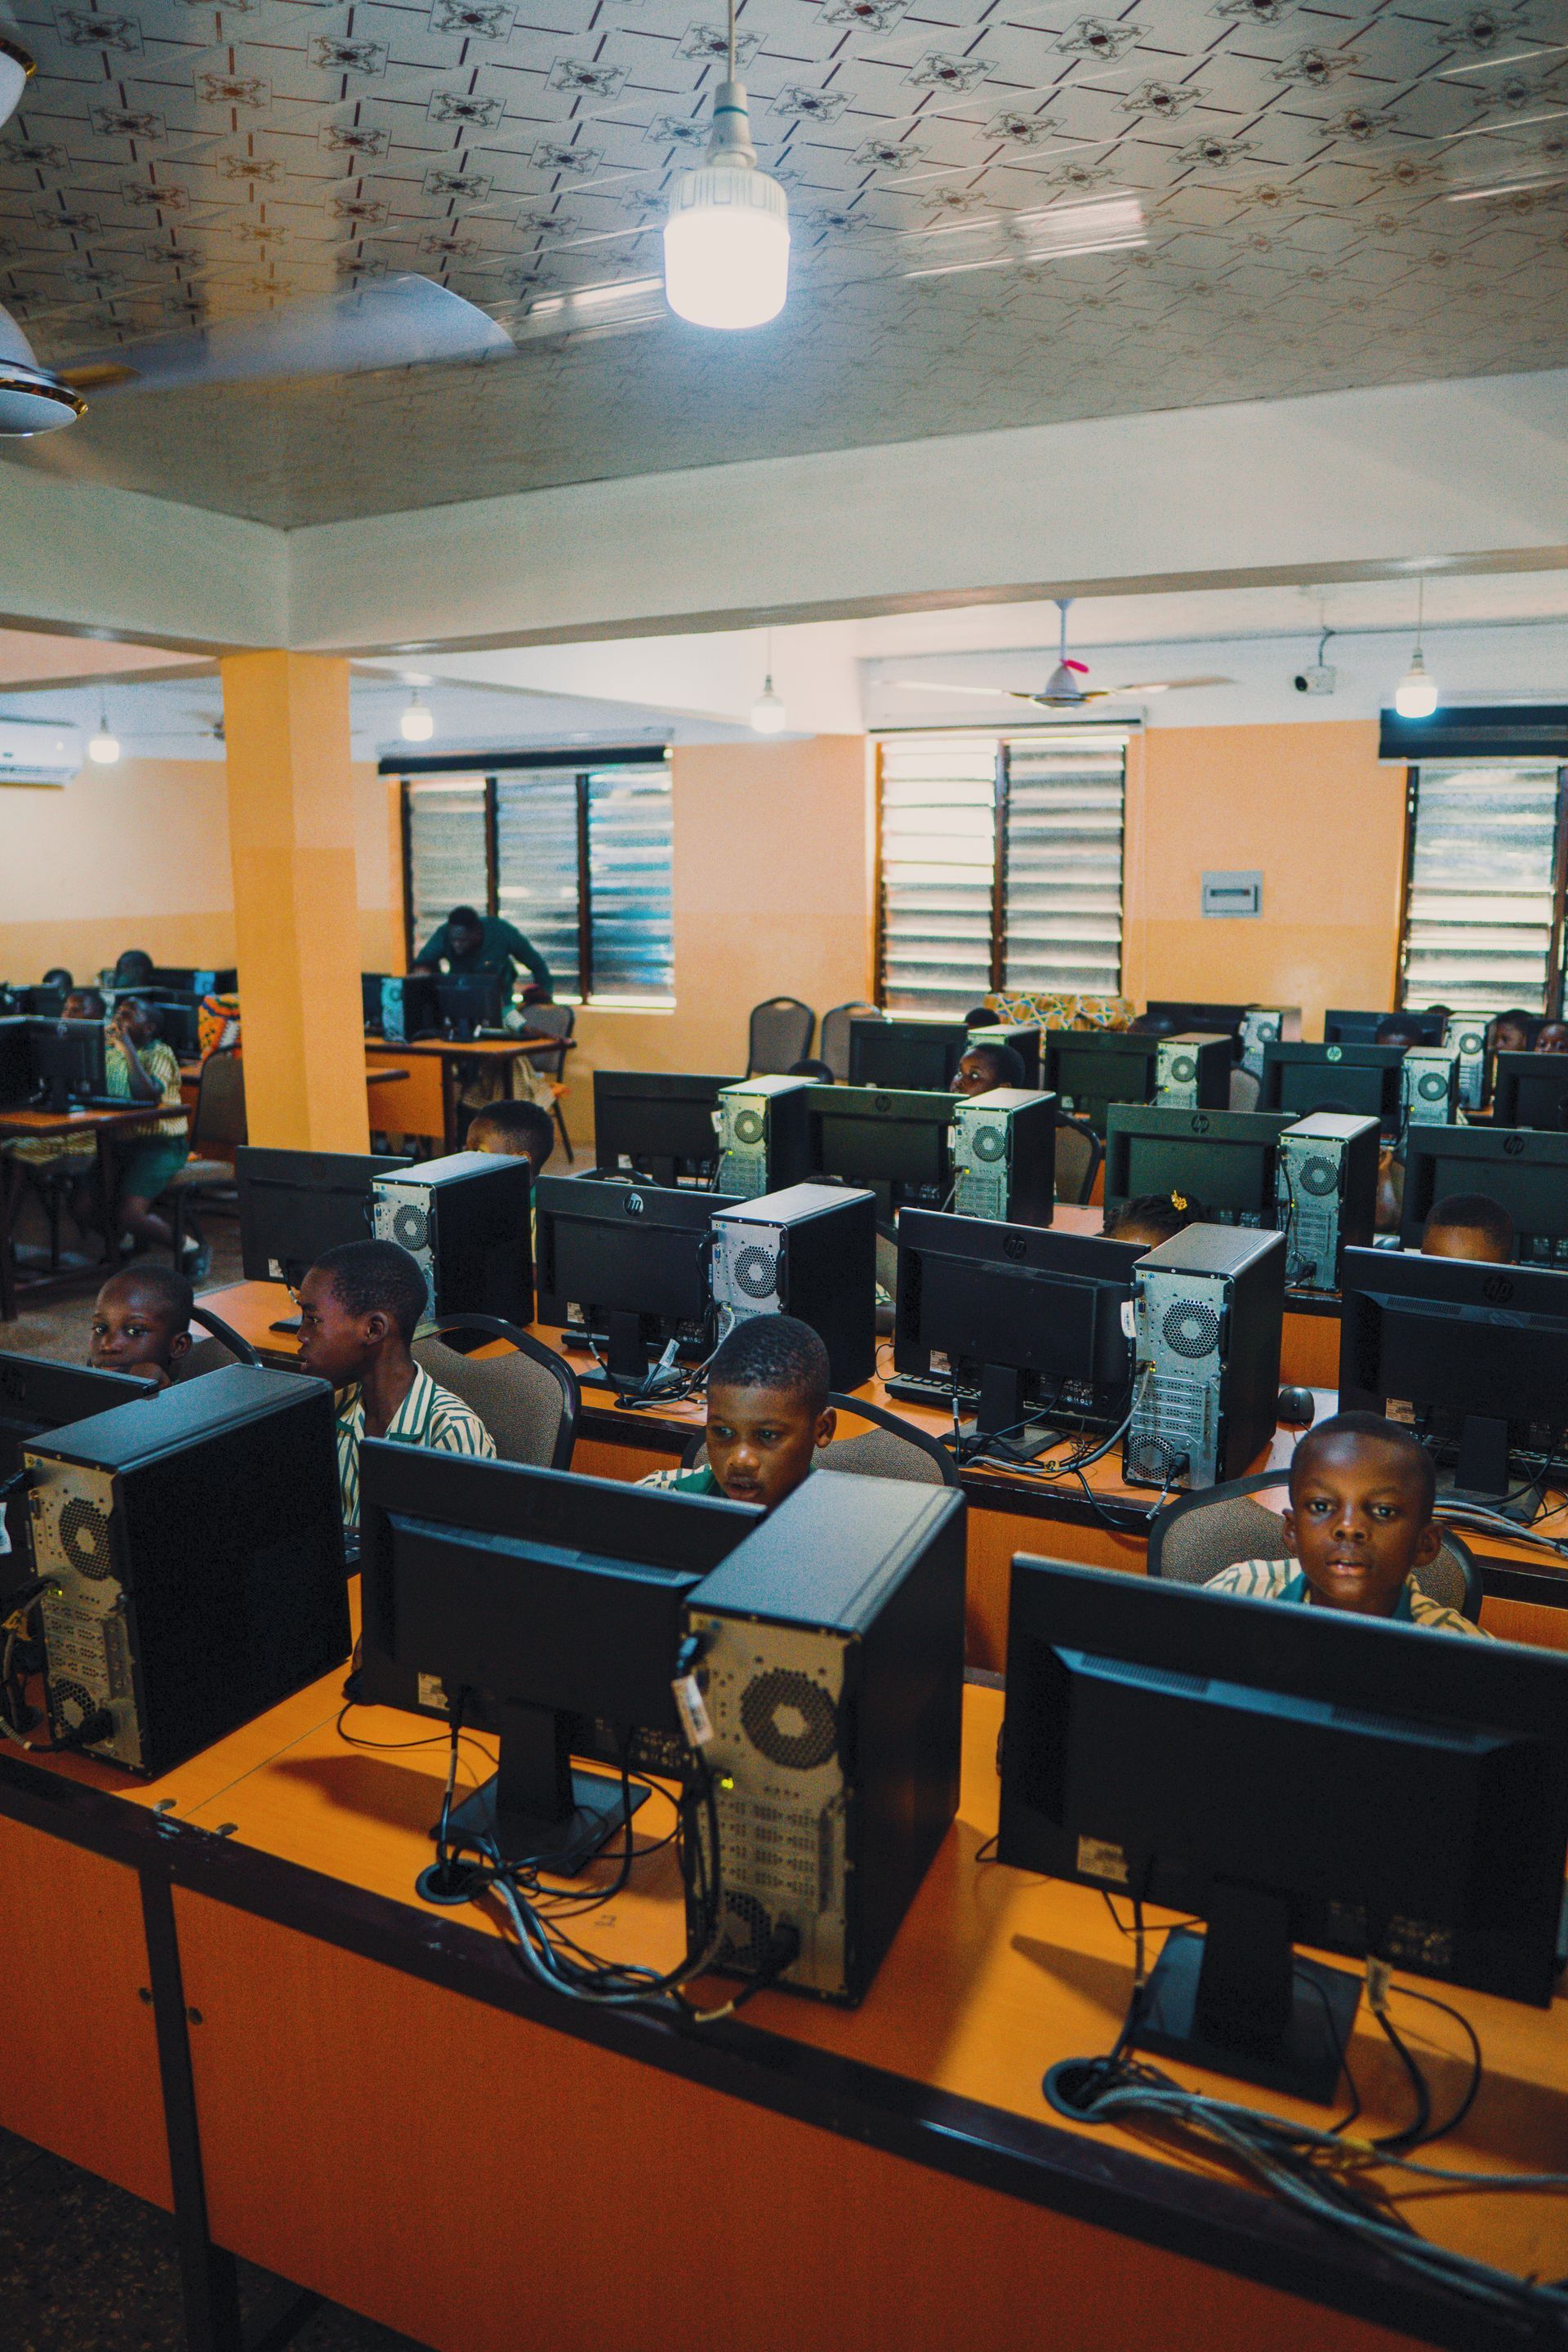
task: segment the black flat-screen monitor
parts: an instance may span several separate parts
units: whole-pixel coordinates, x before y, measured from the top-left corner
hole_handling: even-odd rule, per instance
[[[0,1480],[11,1478],[21,1467],[22,1449],[30,1440],[139,1398],[152,1398],[161,1392],[155,1381],[0,1351]],[[32,1573],[28,1536],[29,1508],[25,1490],[5,1498],[5,1520],[12,1549],[0,1558],[0,1596],[28,1580]]]
[[[964,1022],[861,1018],[850,1020],[848,1084],[909,1091],[942,1091],[949,1089],[971,1039]]]
[[[1390,1011],[1350,1009],[1329,1009],[1324,1015],[1324,1043],[1344,1045],[1370,1045],[1376,1042],[1376,1032],[1383,1023],[1393,1016]],[[1405,1009],[1398,1016],[1403,1022],[1419,1022],[1423,1045],[1442,1045],[1447,1017],[1445,1013]]]
[[[243,1145],[235,1153],[244,1276],[249,1281],[280,1280],[295,1287],[325,1249],[371,1238],[374,1180],[410,1165],[407,1156],[342,1154]]]
[[[1113,1103],[1108,1111],[1103,1200],[1108,1215],[1131,1199],[1175,1192],[1201,1204],[1206,1221],[1272,1230],[1279,1224],[1277,1192],[1278,1138],[1292,1122],[1290,1113],[1210,1111]]]
[[[440,975],[437,982],[437,1003],[442,1025],[454,1039],[470,1038],[479,1029],[498,1027],[512,995],[511,972],[488,971]]]
[[[30,1016],[52,1021],[61,1018],[68,991],[59,987],[38,984],[27,986],[17,992],[20,1010]]]
[[[232,994],[237,990],[237,971],[234,968],[153,967],[151,976],[151,982],[156,989],[203,995],[215,993]]]
[[[1505,1052],[1496,1055],[1490,1108],[1494,1125],[1510,1129],[1531,1129],[1559,1132],[1568,1129],[1568,1054]]]
[[[954,1096],[949,1091],[822,1085],[812,1087],[807,1108],[809,1166],[814,1176],[874,1191],[879,1217],[885,1223],[903,1205],[939,1207],[950,1194],[952,1182],[950,1139]]]
[[[105,1024],[96,1020],[32,1019],[26,1024],[35,1089],[43,1108],[63,1112],[75,1104],[99,1104],[107,1100]],[[129,1101],[117,1107],[130,1108]]]
[[[1152,1034],[1098,1030],[1047,1032],[1042,1042],[1041,1086],[1058,1093],[1064,1112],[1088,1120],[1103,1138],[1109,1108],[1112,1102],[1148,1103],[1156,1090],[1158,1052],[1163,1039]]]
[[[1568,1428],[1568,1272],[1352,1247],[1342,1253],[1339,1393],[1341,1409],[1390,1412],[1409,1423],[1438,1459],[1440,1485],[1455,1496],[1528,1521],[1540,1510],[1544,1485],[1564,1462]]]
[[[594,1073],[595,1159],[600,1168],[643,1175],[655,1184],[671,1186],[680,1179],[702,1182],[711,1177],[718,1150],[714,1121],[720,1090],[739,1081],[736,1077],[689,1073],[599,1071]]]
[[[382,984],[384,975],[378,973],[362,973],[362,1007],[363,1026],[367,1034],[381,1035],[383,1027]]]
[[[1221,1004],[1192,1001],[1150,1000],[1145,1008],[1146,1016],[1156,1019],[1173,1034],[1226,1034],[1238,1038],[1242,1022],[1251,1004]]]
[[[26,1105],[37,1089],[37,1073],[29,1034],[30,1023],[23,1016],[0,1017],[0,1108],[11,1108]]]
[[[1415,1126],[1406,1132],[1400,1239],[1405,1251],[1419,1251],[1429,1213],[1442,1201],[1455,1194],[1482,1194],[1506,1210],[1515,1227],[1515,1257],[1524,1265],[1568,1266],[1568,1134],[1542,1129],[1517,1129],[1493,1126]]]
[[[1217,1594],[1198,1588],[1022,1557],[1013,1566],[998,1860],[1207,1920],[1207,1934],[1171,1933],[1134,2018],[1134,2045],[1328,2105],[1334,2098],[1362,1977],[1302,1958],[1299,1944],[1380,1957],[1401,1969],[1544,2007],[1553,1997],[1568,1820],[1568,1657],[1337,1612]]]
[[[137,991],[157,1010],[160,1035],[181,1062],[196,1061],[201,1055],[200,1015],[201,999],[190,994],[177,996]]]
[[[1317,1111],[1376,1118],[1386,1133],[1397,1132],[1402,1118],[1401,1075],[1405,1047],[1363,1044],[1337,1045],[1271,1040],[1266,1044],[1258,1109],[1287,1112],[1298,1119]]]
[[[957,1395],[975,1398],[973,1436],[1006,1459],[1026,1459],[1043,1449],[1058,1429],[1115,1428],[1127,1411],[1132,1357],[1128,1333],[1134,1267],[1145,1252],[1141,1244],[907,1208],[900,1217],[894,1362],[899,1373],[921,1379],[936,1370],[945,1373]]]
[[[539,1177],[534,1188],[536,1280],[540,1322],[563,1328],[583,1345],[604,1350],[611,1381],[642,1380],[653,1355],[672,1343],[689,1360],[707,1353],[710,1321],[711,1215],[737,1203],[737,1196],[595,1175]]]
[[[647,1794],[634,1786],[624,1803],[622,1778],[573,1770],[572,1755],[611,1753],[628,1765],[646,1759],[648,1735],[679,1747],[681,1727],[673,1696],[687,1596],[742,1541],[763,1515],[753,1507],[507,1463],[463,1459],[372,1439],[361,1452],[361,1562],[363,1626],[358,1691],[365,1701],[412,1707],[500,1736],[499,1772],[452,1814],[450,1843],[489,1856],[541,1860],[552,1871],[575,1872]]]

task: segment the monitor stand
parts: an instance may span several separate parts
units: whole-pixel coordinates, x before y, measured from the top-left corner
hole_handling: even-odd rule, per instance
[[[606,1367],[612,1381],[641,1385],[650,1368],[649,1347],[644,1336],[641,1314],[613,1309],[606,1318]]]
[[[1520,1482],[1510,1477],[1508,1422],[1479,1415],[1465,1415],[1460,1425],[1458,1456],[1452,1475],[1439,1473],[1438,1499],[1446,1503],[1474,1506],[1497,1513],[1521,1525],[1528,1526],[1540,1515],[1543,1503],[1544,1471],[1540,1482],[1515,1492]]]
[[[649,1790],[634,1784],[624,1790],[620,1778],[574,1769],[569,1753],[574,1716],[510,1702],[502,1707],[498,1772],[451,1811],[447,1840],[452,1846],[480,1846],[509,1863],[534,1862],[553,1875],[575,1875],[645,1802]],[[438,1863],[421,1874],[419,1892],[438,1900],[450,1896]]]
[[[1332,2105],[1362,1990],[1361,1977],[1302,1958],[1292,1948],[1289,1901],[1268,1890],[1221,1881],[1209,1890],[1205,1935],[1181,1928],[1170,1934],[1147,1985],[1142,2016],[1133,2037],[1138,2047],[1321,2105]]]
[[[973,1452],[1013,1463],[1032,1460],[1059,1442],[1060,1432],[1039,1423],[1027,1423],[1024,1393],[1026,1375],[1016,1369],[985,1363],[981,1366],[979,1399],[973,1422],[961,1430],[961,1437]],[[996,1433],[1005,1431],[1013,1433],[1005,1437]]]

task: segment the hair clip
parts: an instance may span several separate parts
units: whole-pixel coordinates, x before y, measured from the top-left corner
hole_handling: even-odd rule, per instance
[[[1189,1204],[1186,1197],[1173,1189],[1170,1196],[1171,1203],[1175,1210],[1182,1212],[1185,1212]]]

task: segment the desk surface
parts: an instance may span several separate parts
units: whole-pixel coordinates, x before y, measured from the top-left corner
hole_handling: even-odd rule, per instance
[[[83,1133],[114,1129],[132,1123],[143,1122],[161,1114],[156,1101],[111,1109],[80,1108],[66,1112],[53,1112],[35,1108],[0,1109],[0,1140],[7,1136],[25,1137]]]
[[[399,1044],[365,1038],[367,1052],[478,1059],[508,1058],[541,1047],[575,1049],[576,1040],[553,1036],[544,1033],[529,1032],[504,1038],[477,1038],[465,1041],[443,1039],[420,1039]]]

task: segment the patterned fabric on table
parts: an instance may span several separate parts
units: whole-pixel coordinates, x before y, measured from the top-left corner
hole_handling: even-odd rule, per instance
[[[1133,1017],[1133,1005],[1125,998],[1049,992],[1013,995],[994,992],[985,997],[986,1005],[996,1013],[999,1022],[1049,1030],[1127,1030]]]
[[[1205,1591],[1306,1605],[1310,1591],[1303,1572],[1293,1560],[1259,1560],[1238,1563],[1222,1571],[1201,1588]],[[1480,1627],[1422,1592],[1413,1579],[1407,1579],[1393,1618],[1424,1627],[1488,1639]]]
[[[438,1386],[423,1369],[416,1368],[414,1383],[384,1432],[386,1440],[471,1458],[494,1458],[496,1450],[489,1433],[476,1413],[451,1392]],[[360,1498],[360,1451],[364,1431],[363,1389],[357,1383],[340,1392],[336,1401],[336,1445],[344,1525],[351,1530],[358,1527]]]

